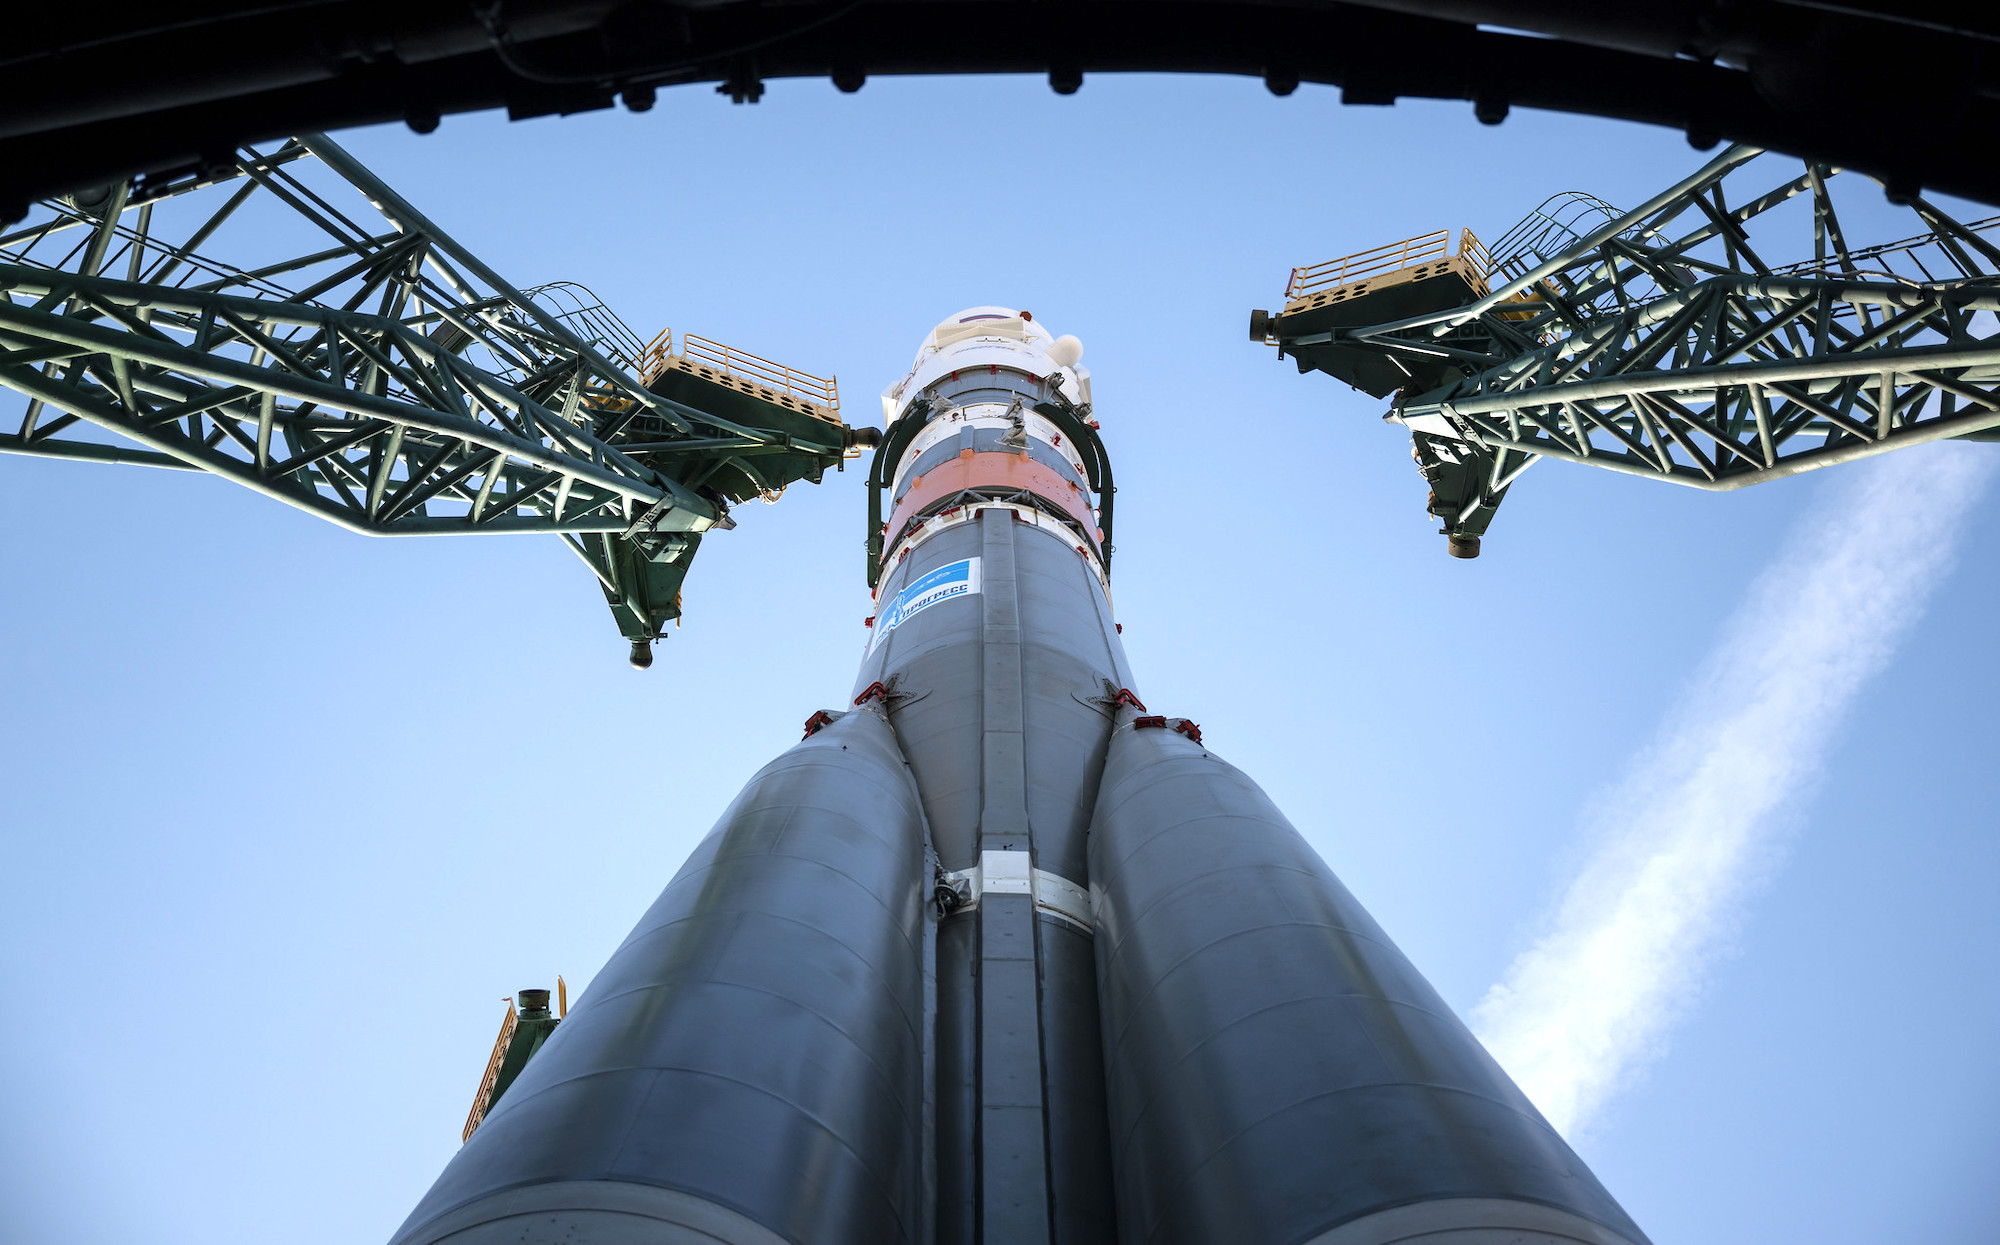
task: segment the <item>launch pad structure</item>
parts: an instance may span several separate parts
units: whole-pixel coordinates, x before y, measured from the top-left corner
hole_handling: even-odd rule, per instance
[[[1113,476],[1079,343],[1013,307],[972,307],[935,325],[883,402],[883,429],[850,426],[835,383],[683,331],[644,341],[579,285],[516,289],[323,135],[250,147],[181,180],[127,181],[46,201],[0,240],[0,383],[25,402],[0,452],[209,472],[367,535],[558,534],[590,569],[640,667],[679,610],[688,560],[735,503],[775,494],[871,450],[866,572],[876,602],[850,702],[811,714],[802,740],[756,774],[567,1014],[530,990],[496,1046],[460,1151],[394,1237],[395,1245],[582,1241],[1243,1242],[1331,1245],[1644,1245],[1645,1236],[1250,778],[1207,749],[1198,723],[1146,703],[1111,602]],[[1760,153],[1737,147],[1630,213],[1577,195],[1550,203],[1491,247],[1429,235],[1296,272],[1283,310],[1254,317],[1253,338],[1393,404],[1455,553],[1470,553],[1524,467],[1549,457],[1718,490],[2000,425],[1996,220],[1958,222],[1915,194],[1911,236],[1865,246],[1843,234],[1823,164],[1728,192]],[[296,229],[282,254],[230,250],[230,229],[261,212]],[[1791,210],[1797,256],[1765,241]]]
[[[0,331],[10,344],[0,383],[28,399],[16,427],[0,434],[0,453],[205,471],[366,536],[558,534],[596,576],[636,665],[650,664],[652,644],[680,614],[680,586],[704,532],[729,524],[728,507],[840,469],[875,435],[840,422],[835,383],[687,334],[642,340],[580,285],[516,289],[323,134],[241,150],[228,165],[172,182],[117,186],[50,199],[0,241]],[[77,437],[95,427],[131,445]]]
[[[2000,174],[1982,154],[2000,147],[2000,17],[1987,6],[1936,1],[1650,0],[1643,4],[1550,3],[1526,0],[1069,0],[1045,20],[1028,20],[1003,0],[407,0],[390,6],[347,0],[209,0],[185,11],[139,6],[39,6],[24,13],[0,59],[10,90],[0,101],[0,226],[40,196],[88,184],[166,176],[227,164],[232,150],[299,132],[401,121],[428,133],[450,115],[504,108],[511,119],[653,107],[660,91],[678,86],[753,105],[780,79],[818,79],[851,93],[878,77],[908,74],[1034,74],[1065,96],[1104,72],[1246,75],[1280,96],[1337,87],[1342,104],[1377,108],[1406,98],[1465,102],[1481,123],[1501,124],[1513,108],[1566,112],[1681,130],[1698,149],[1743,142],[1917,186],[2000,203]]]
[[[1294,271],[1280,312],[1252,311],[1249,336],[1296,362],[1391,403],[1384,420],[1405,426],[1452,555],[1473,557],[1503,498],[1523,472],[1546,458],[1719,493],[1941,439],[2000,440],[2000,215],[1962,222],[1918,193],[1889,198],[1903,227],[1886,238],[1850,241],[1835,195],[1880,197],[1886,188],[1858,173],[1736,146],[1629,211],[1574,190],[1551,197],[1486,249],[1465,229],[1452,252],[1447,230]]]

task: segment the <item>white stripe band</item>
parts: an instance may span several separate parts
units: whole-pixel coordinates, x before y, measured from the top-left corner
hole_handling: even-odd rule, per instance
[[[1086,932],[1094,932],[1094,913],[1090,895],[1086,889],[1054,873],[1032,867],[1031,853],[1024,851],[982,851],[980,864],[972,869],[947,873],[942,876],[947,884],[966,883],[967,897],[955,911],[964,912],[977,907],[983,893],[1032,895],[1037,910],[1065,921]]]

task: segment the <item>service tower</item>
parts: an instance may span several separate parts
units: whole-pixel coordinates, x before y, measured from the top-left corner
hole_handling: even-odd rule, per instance
[[[1126,663],[1108,591],[1112,489],[1076,339],[1054,337],[1026,312],[983,306],[947,319],[929,334],[910,373],[883,395],[888,427],[874,465],[869,570],[877,601],[851,706],[813,714],[804,740],[756,775],[410,1216],[395,1245],[857,1242],[1325,1245],[1645,1245],[1642,1233],[1254,783],[1205,748],[1196,724],[1149,710]]]

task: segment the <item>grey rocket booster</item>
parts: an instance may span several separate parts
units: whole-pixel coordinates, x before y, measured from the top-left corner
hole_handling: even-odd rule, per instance
[[[1122,651],[1109,590],[1111,483],[1075,338],[1055,338],[1026,313],[991,306],[962,312],[931,331],[910,373],[887,392],[869,565],[877,599],[851,707],[814,714],[804,740],[756,776],[397,1233],[395,1245],[683,1242],[1242,1242],[1255,1245],[1645,1244],[1645,1237],[1253,782],[1208,751],[1192,722],[1147,711]]]

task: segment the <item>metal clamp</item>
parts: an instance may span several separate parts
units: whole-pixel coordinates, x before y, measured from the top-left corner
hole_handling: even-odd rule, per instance
[[[1089,890],[1057,874],[1032,867],[1031,853],[1024,851],[982,851],[980,864],[969,870],[939,872],[934,888],[934,898],[943,917],[977,908],[983,894],[1024,894],[1032,897],[1037,910],[1069,923],[1086,933],[1094,933],[1094,909]]]

